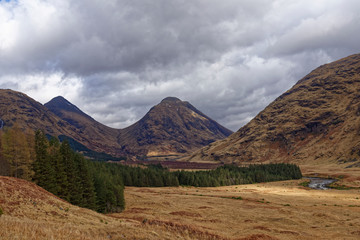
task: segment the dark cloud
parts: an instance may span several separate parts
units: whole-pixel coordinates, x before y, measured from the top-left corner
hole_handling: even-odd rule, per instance
[[[147,1],[114,0],[104,1],[33,0],[0,2],[0,86],[23,91],[41,102],[45,102],[58,95],[62,95],[99,121],[114,127],[125,127],[137,120],[164,97],[175,96],[190,102],[206,114],[231,129],[236,130],[252,118],[269,103],[315,67],[347,55],[359,52],[360,32],[359,18],[360,2],[355,0],[283,1],[252,0],[244,1],[227,0],[221,1],[214,0],[172,1],[165,0]]]

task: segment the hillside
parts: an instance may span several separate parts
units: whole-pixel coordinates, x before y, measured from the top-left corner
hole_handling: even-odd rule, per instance
[[[306,76],[290,89],[279,97],[262,111],[250,122],[226,139],[215,142],[193,154],[189,160],[193,161],[214,161],[243,163],[248,162],[291,162],[301,164],[339,164],[344,167],[360,166],[360,54],[356,54],[319,67]]]
[[[30,240],[55,239],[59,240],[78,239],[142,239],[156,239],[160,238],[165,239],[172,235],[167,229],[155,226],[150,228],[142,224],[141,222],[119,217],[115,218],[100,214],[93,211],[72,205],[60,199],[34,184],[20,179],[0,176],[0,206],[4,214],[0,216],[0,239],[19,239]],[[185,232],[184,236],[190,237]]]
[[[120,135],[118,137],[118,141],[124,151],[129,154],[145,155],[149,156],[185,153],[189,152],[215,141],[229,136],[232,132],[208,117],[189,103],[173,97],[169,97],[162,100],[159,104],[155,106],[140,120],[134,124],[120,131]]]
[[[84,145],[92,150],[100,152],[107,152],[111,154],[116,154],[118,151],[115,137],[107,141],[103,140],[111,138],[111,134],[106,133],[101,136],[107,135],[102,139],[100,134],[91,134],[90,131],[85,131],[77,126],[72,124],[65,118],[63,119],[55,114],[42,104],[22,93],[11,90],[0,89],[0,118],[2,127],[10,127],[16,124],[23,129],[28,129],[35,130],[39,129],[44,131],[48,134],[54,136],[64,135],[69,137]]]
[[[20,92],[0,89],[0,128],[6,127],[10,127],[16,124],[22,128],[35,130],[40,129],[53,136],[67,136],[76,145],[80,146],[95,157],[97,155],[90,151],[103,152],[118,157],[128,156],[128,157],[140,155],[145,156],[188,153],[206,145],[211,142],[221,139],[231,134],[232,132],[209,118],[187,102],[183,102],[175,98],[169,98],[165,99],[159,104],[152,108],[141,120],[129,127],[124,129],[116,129],[108,127],[98,122],[83,112],[77,107],[62,97],[56,97],[49,102],[43,105],[31,98]]]
[[[7,127],[11,126],[16,123],[19,126],[23,128],[37,129],[41,129],[52,135],[56,135],[63,134],[70,136],[74,136],[76,129],[55,115],[44,106],[40,103],[34,100],[26,95],[22,93],[11,90],[0,89],[0,111],[1,127]]]
[[[74,127],[79,135],[84,139],[88,140],[90,144],[86,145],[91,149],[109,153],[109,154],[118,155],[119,151],[117,143],[117,137],[119,133],[118,129],[111,128],[104,125],[98,122],[88,115],[86,114],[77,107],[64,98],[60,96],[54,98],[44,105],[48,109],[60,118],[68,123]]]

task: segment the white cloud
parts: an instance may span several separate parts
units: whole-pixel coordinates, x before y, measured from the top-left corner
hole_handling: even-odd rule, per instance
[[[53,73],[39,73],[22,75],[4,76],[0,77],[0,88],[11,88],[25,93],[36,100],[42,103],[45,103],[57,96],[63,96],[66,98],[71,99],[75,102],[79,102],[78,95],[79,91],[82,87],[82,81],[78,77],[70,76],[65,76],[63,73],[57,72]]]

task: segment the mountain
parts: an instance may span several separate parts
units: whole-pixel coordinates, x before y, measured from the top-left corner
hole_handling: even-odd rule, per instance
[[[73,132],[77,130],[69,124],[59,118],[50,111],[44,106],[40,103],[34,100],[23,93],[10,90],[0,89],[0,124],[1,128],[5,126],[11,126],[15,123],[24,128],[37,129],[41,129],[52,135],[65,134],[69,136],[73,136]]]
[[[10,127],[15,124],[24,129],[28,129],[35,130],[39,129],[44,131],[48,134],[54,136],[65,136],[96,152],[106,152],[114,155],[119,151],[117,148],[116,138],[117,134],[111,139],[111,134],[106,131],[103,135],[97,134],[92,134],[86,129],[84,130],[81,126],[77,126],[66,118],[66,113],[64,113],[63,119],[55,114],[42,104],[22,93],[11,90],[0,89],[0,127]],[[98,131],[103,130],[99,127],[94,127],[94,129],[99,129]],[[101,137],[103,136],[107,136],[105,139]],[[83,118],[87,119],[84,115]],[[50,106],[56,106],[56,104]]]
[[[247,124],[229,137],[211,144],[199,150],[190,157],[191,162],[200,160],[242,163],[247,162],[285,162],[319,164],[339,164],[345,167],[360,166],[360,54],[356,54],[319,67],[299,81],[289,90],[275,100]]]
[[[120,131],[118,138],[118,142],[126,153],[132,154],[152,156],[161,155],[167,155],[191,152],[198,148],[206,145],[217,140],[222,139],[230,135],[232,132],[208,117],[189,103],[174,97],[167,97],[161,101],[158,105],[154,106],[143,118],[134,124]]]
[[[86,146],[90,148],[102,152],[106,152],[113,155],[119,155],[119,151],[117,141],[117,137],[119,133],[118,129],[111,128],[104,125],[98,122],[88,115],[82,111],[77,107],[64,98],[59,96],[52,99],[52,100],[45,104],[45,107],[60,118],[76,128],[77,133],[83,139],[87,139],[90,144]],[[80,141],[82,144],[82,140]]]
[[[11,126],[15,123],[24,129],[30,129],[35,130],[40,129],[53,136],[60,136],[61,139],[69,139],[70,143],[75,146],[81,151],[87,152],[89,156],[99,156],[94,152],[100,152],[107,153],[103,157],[109,159],[108,154],[118,157],[133,155],[147,156],[189,153],[212,142],[226,137],[233,132],[223,127],[209,118],[187,102],[183,102],[176,98],[166,98],[162,102],[151,109],[141,120],[129,127],[124,129],[116,129],[108,127],[96,121],[64,98],[60,96],[43,105],[33,99],[22,93],[10,90],[0,90],[0,128],[7,126]]]
[[[78,141],[91,149],[108,153],[117,156],[126,156],[130,155],[145,156],[180,154],[188,153],[215,141],[229,136],[232,132],[208,117],[189,103],[185,102],[173,97],[166,98],[159,104],[155,106],[140,120],[134,124],[124,129],[114,129],[106,126],[98,122],[83,112],[77,107],[62,97],[56,97],[44,105],[58,117],[65,121],[77,130],[77,134],[81,136],[74,139]],[[85,144],[83,139],[89,142]]]

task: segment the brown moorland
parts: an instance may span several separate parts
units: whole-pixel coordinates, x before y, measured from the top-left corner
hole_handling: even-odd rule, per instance
[[[148,188],[126,187],[125,194],[127,207],[124,212],[115,214],[105,215],[71,205],[31,183],[23,180],[7,177],[0,177],[0,206],[4,212],[0,219],[0,228],[6,230],[0,232],[0,239],[165,239],[347,239],[359,239],[360,233],[358,227],[360,223],[360,181],[355,182],[352,189],[346,190],[315,190],[300,186],[305,180],[300,180],[209,188],[183,187],[159,188]],[[360,178],[360,169],[352,171],[348,176],[340,177],[340,184],[346,184],[346,178]],[[330,168],[317,172],[306,170],[310,174],[325,175],[335,169]]]

